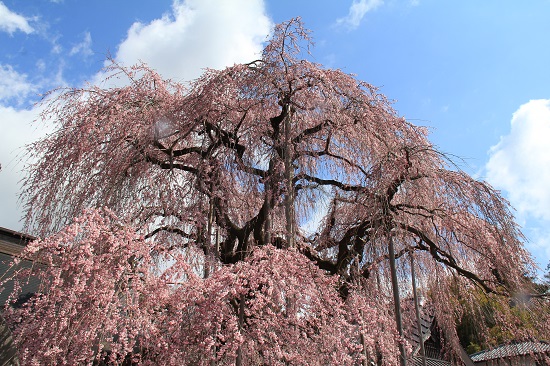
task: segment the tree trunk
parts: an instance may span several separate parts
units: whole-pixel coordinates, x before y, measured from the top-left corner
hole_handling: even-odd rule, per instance
[[[272,238],[271,240],[272,219],[271,214],[272,208],[272,204],[271,206],[273,195],[271,177],[273,176],[274,164],[273,156],[271,156],[269,163],[268,174],[264,183],[265,197],[265,201],[266,211],[264,225],[264,244],[271,244]]]
[[[294,198],[293,175],[292,160],[291,153],[292,155],[290,132],[291,127],[290,114],[289,110],[284,120],[284,161],[286,185],[285,208],[287,239],[287,244],[289,248],[294,248]],[[285,108],[290,109],[288,105]]]

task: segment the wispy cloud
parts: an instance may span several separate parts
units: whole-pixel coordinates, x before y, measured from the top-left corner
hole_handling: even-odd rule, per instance
[[[93,54],[93,52],[91,48],[92,42],[91,34],[87,31],[84,35],[84,37],[83,41],[79,43],[72,47],[69,54],[72,56],[73,55],[80,54],[84,56],[89,56]]]
[[[349,29],[356,29],[360,24],[365,15],[369,12],[375,9],[384,4],[384,0],[353,0],[353,2],[349,9],[348,16],[337,19],[336,24],[338,26],[343,26]]]
[[[30,19],[9,10],[6,5],[2,2],[0,2],[0,30],[8,33],[11,35],[17,31],[21,31],[28,34],[34,32],[34,30],[29,23]]]

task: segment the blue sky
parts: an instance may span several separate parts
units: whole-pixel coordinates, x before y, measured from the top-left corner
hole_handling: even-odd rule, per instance
[[[0,165],[0,226],[20,230],[20,209],[17,204],[22,165],[18,159],[24,145],[44,133],[43,129],[30,126],[40,109],[33,104],[39,99],[38,94],[59,86],[81,86],[86,81],[97,82],[106,57],[110,55],[123,64],[131,65],[142,59],[165,76],[180,80],[189,80],[199,76],[203,67],[217,68],[254,59],[274,24],[300,15],[312,33],[316,44],[312,52],[314,60],[328,67],[339,68],[375,85],[394,102],[396,110],[414,123],[431,127],[433,142],[443,151],[464,159],[463,170],[500,188],[516,209],[517,218],[529,240],[527,246],[543,268],[550,260],[550,46],[550,0],[517,1],[513,0],[456,1],[424,0],[342,0],[338,1],[304,0],[179,0],[133,1],[81,0],[0,0]]]

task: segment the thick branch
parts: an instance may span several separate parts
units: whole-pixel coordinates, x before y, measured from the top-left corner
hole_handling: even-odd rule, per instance
[[[336,263],[326,259],[322,259],[316,252],[314,249],[307,245],[298,245],[297,250],[302,254],[315,263],[320,269],[325,270],[332,274],[337,274],[337,267]]]
[[[328,185],[337,187],[345,191],[356,192],[365,190],[365,187],[361,186],[357,186],[346,184],[336,180],[330,179],[324,179],[312,176],[305,173],[300,173],[294,177],[294,183],[302,179],[311,182],[316,183],[320,185]]]
[[[322,130],[324,127],[332,124],[332,120],[326,120],[321,123],[313,127],[306,129],[301,133],[292,139],[292,142],[295,144],[300,143],[304,138],[308,136],[316,133]]]
[[[212,131],[216,132],[220,140],[223,145],[236,151],[237,155],[242,159],[246,149],[246,147],[238,142],[239,138],[237,137],[235,133],[230,132],[226,131],[219,127],[209,122],[204,122],[207,129],[207,132]]]
[[[198,169],[194,167],[189,166],[179,163],[171,161],[164,161],[155,157],[150,155],[151,154],[144,153],[145,161],[153,163],[153,164],[158,166],[163,169],[178,169],[184,171],[190,172],[194,174],[198,174]]]
[[[159,227],[145,235],[144,238],[147,239],[152,237],[162,231],[173,233],[180,235],[185,238],[192,239],[194,238],[191,235],[187,233],[183,230],[176,227],[170,226],[161,226],[163,227]]]

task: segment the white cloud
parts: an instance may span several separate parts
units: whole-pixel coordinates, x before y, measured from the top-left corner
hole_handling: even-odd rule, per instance
[[[536,221],[531,225],[527,225],[523,227],[523,231],[528,240],[526,247],[533,253],[538,261],[538,265],[542,268],[545,268],[547,264],[550,264],[550,231],[548,228],[548,222],[545,223],[540,220]]]
[[[522,106],[513,114],[511,122],[511,129],[508,135],[502,136],[498,144],[491,148],[489,161],[486,165],[487,179],[494,187],[506,191],[509,201],[517,210],[517,217],[528,240],[526,246],[534,255],[541,266],[545,266],[550,260],[550,189],[550,99],[532,100]]]
[[[0,200],[1,204],[0,217],[0,226],[19,231],[22,227],[20,220],[22,216],[22,209],[18,205],[20,190],[19,180],[23,177],[22,170],[24,165],[22,161],[25,145],[33,141],[39,136],[43,135],[44,131],[31,126],[31,122],[36,119],[39,113],[39,109],[21,110],[12,107],[8,107],[0,105],[0,129],[2,132],[0,135],[0,163],[2,168],[0,171]]]
[[[211,0],[193,0],[179,1],[175,0],[171,12],[147,24],[134,23],[129,30],[126,39],[119,45],[115,59],[127,66],[143,61],[166,78],[181,80],[191,80],[199,77],[204,68],[222,68],[240,62],[250,61],[258,57],[262,49],[262,44],[270,32],[272,25],[265,13],[265,7],[262,0],[237,0],[233,1]]]
[[[34,30],[29,23],[29,19],[21,15],[15,13],[9,10],[3,2],[0,2],[0,30],[7,32],[11,35],[12,34],[17,31],[21,31],[28,34],[33,32]]]
[[[354,0],[350,7],[348,15],[345,17],[337,19],[336,25],[341,26],[345,26],[350,29],[356,29],[360,24],[364,16],[370,11],[374,10],[383,4],[385,0]]]
[[[69,54],[72,56],[72,55],[81,54],[86,57],[87,56],[89,56],[93,54],[93,52],[91,48],[92,42],[91,35],[88,31],[84,34],[84,38],[83,41],[73,46]]]
[[[518,210],[521,215],[550,221],[550,100],[531,100],[519,108],[513,115],[511,123],[511,130],[508,135],[501,137],[500,142],[490,150],[490,158],[486,166],[488,181],[496,187],[507,191],[511,203]]]
[[[27,74],[21,74],[14,70],[11,65],[0,65],[0,101],[6,102],[10,100],[15,100],[20,103],[31,93],[36,92],[36,87],[27,81]]]
[[[20,180],[24,177],[23,170],[28,161],[25,155],[27,145],[45,136],[52,128],[51,123],[33,123],[39,116],[44,107],[39,105],[29,108],[22,107],[23,102],[29,103],[34,101],[32,95],[46,87],[63,85],[64,81],[59,71],[52,79],[41,79],[38,84],[28,83],[26,74],[18,74],[10,65],[0,65],[0,163],[1,167],[0,174],[0,226],[15,230],[22,230],[22,224],[21,220],[23,210],[18,203],[21,192]],[[38,60],[37,69],[44,67],[43,61]],[[14,105],[9,104],[14,100],[18,102]]]

